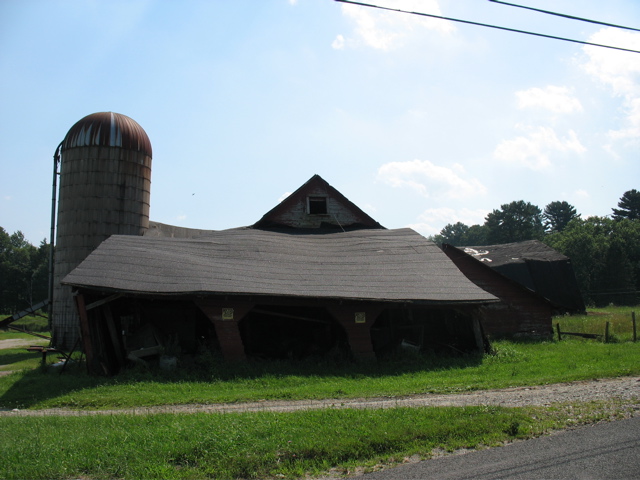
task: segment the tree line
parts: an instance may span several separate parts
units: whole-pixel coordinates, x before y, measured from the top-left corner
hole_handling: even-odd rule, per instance
[[[553,201],[542,210],[537,206],[521,200],[502,205],[487,215],[484,224],[468,226],[460,222],[446,225],[432,240],[439,244],[447,243],[456,246],[483,246],[533,240],[541,241],[570,258],[582,293],[586,303],[600,306],[609,304],[636,305],[640,300],[640,192],[634,189],[624,193],[610,216],[602,217],[595,216],[583,219],[573,206],[565,201]]]
[[[48,295],[48,282],[49,244],[44,240],[40,243],[39,247],[35,247],[26,240],[22,232],[18,231],[10,235],[0,226],[0,314],[10,315],[27,308],[34,304],[47,299]]]

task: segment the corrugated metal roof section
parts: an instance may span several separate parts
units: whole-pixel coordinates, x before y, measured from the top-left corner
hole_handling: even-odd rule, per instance
[[[118,147],[135,151],[141,151],[152,157],[152,149],[150,141],[143,128],[131,118],[124,115],[112,112],[98,112],[85,117],[72,126],[65,137],[62,144],[62,149],[91,146],[101,146]]]
[[[131,293],[180,295],[189,294],[260,295],[292,297],[348,299],[379,301],[414,301],[460,303],[467,302],[491,302],[496,298],[470,282],[438,247],[411,229],[385,230],[367,230],[321,234],[298,234],[249,229],[233,229],[213,232],[196,239],[114,236],[105,241],[64,279],[63,283],[83,288]]]

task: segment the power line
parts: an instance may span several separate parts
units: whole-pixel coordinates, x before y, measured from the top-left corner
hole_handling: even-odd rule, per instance
[[[477,22],[418,12],[409,11],[360,2],[348,0],[333,0],[337,2],[374,8],[388,11],[392,11],[445,20],[490,28],[517,33],[525,34],[535,36],[557,40],[593,46],[635,53],[640,53],[640,51],[607,45],[588,42],[556,36],[511,28]]]
[[[640,29],[618,25],[580,17],[535,8],[506,2],[498,0],[488,0],[491,2],[515,7],[534,11],[547,14],[580,21],[601,25],[640,32]]]

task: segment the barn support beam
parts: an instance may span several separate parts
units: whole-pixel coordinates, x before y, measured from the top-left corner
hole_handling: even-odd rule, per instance
[[[80,320],[81,339],[89,373],[98,373],[97,368],[96,370],[94,351],[90,325],[86,307],[85,296],[79,293],[74,296]]]
[[[201,299],[194,302],[213,324],[215,329],[222,353],[224,359],[228,361],[241,361],[246,360],[245,348],[242,339],[239,328],[239,321],[253,308],[253,304],[240,304],[229,302],[224,303]]]
[[[356,360],[371,360],[376,358],[371,337],[370,328],[383,310],[383,308],[374,306],[341,305],[337,306],[326,307],[329,312],[340,324],[344,328],[347,335],[352,354]]]

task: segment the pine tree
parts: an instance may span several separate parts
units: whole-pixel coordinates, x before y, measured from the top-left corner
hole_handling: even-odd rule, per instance
[[[616,220],[620,220],[624,218],[635,220],[640,219],[640,192],[634,189],[632,189],[624,193],[619,202],[618,203],[618,209],[613,208],[613,218]]]

